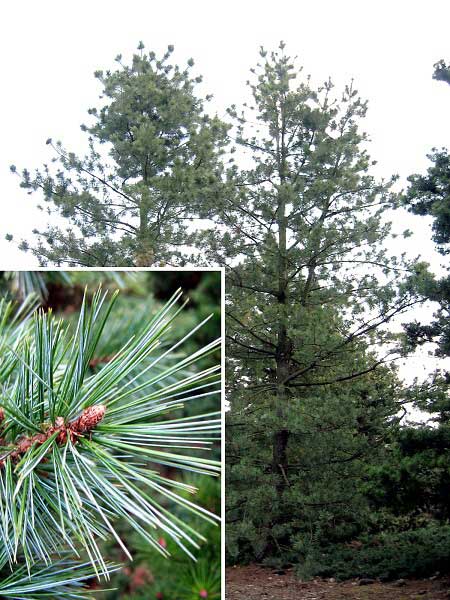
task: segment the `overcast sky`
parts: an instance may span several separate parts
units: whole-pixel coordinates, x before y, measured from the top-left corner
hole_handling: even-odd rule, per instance
[[[259,45],[274,49],[282,38],[287,44],[287,50],[297,57],[318,84],[330,75],[339,86],[353,78],[362,96],[370,101],[365,127],[372,139],[371,154],[378,162],[376,173],[385,176],[398,172],[403,179],[409,174],[427,168],[425,154],[434,146],[448,145],[450,138],[450,87],[432,80],[432,65],[441,58],[450,59],[450,1],[436,1],[297,1],[231,0],[223,2],[177,0],[170,2],[95,0],[72,3],[43,0],[36,2],[15,0],[2,5],[0,36],[3,90],[0,100],[3,119],[0,143],[0,174],[3,202],[0,225],[0,268],[31,267],[32,259],[4,241],[4,234],[11,231],[17,238],[29,236],[34,226],[44,224],[45,216],[35,210],[37,198],[18,188],[18,180],[9,173],[10,163],[31,169],[50,159],[51,155],[44,141],[49,137],[62,140],[67,148],[83,153],[85,139],[79,127],[86,119],[86,109],[98,104],[99,84],[93,77],[94,69],[114,67],[113,59],[119,53],[130,57],[141,39],[149,50],[163,51],[169,44],[175,44],[175,60],[182,64],[192,55],[198,71],[204,76],[204,89],[215,94],[215,106],[221,115],[227,105],[244,99],[249,68],[257,62]],[[428,228],[416,218],[410,218],[418,237],[410,246],[431,256]]]
[[[38,198],[19,188],[17,179],[9,173],[9,164],[33,169],[52,157],[45,143],[46,138],[61,139],[65,146],[82,154],[86,140],[79,127],[86,119],[87,108],[98,105],[99,83],[93,76],[94,70],[115,67],[114,58],[120,52],[127,60],[141,39],[148,50],[164,51],[169,43],[175,45],[174,60],[182,64],[190,57],[194,57],[197,72],[204,76],[203,90],[215,94],[214,107],[222,116],[226,106],[246,98],[245,84],[251,67],[257,62],[259,45],[272,50],[284,39],[289,53],[298,56],[306,74],[311,74],[314,82],[320,83],[330,76],[339,87],[353,78],[362,97],[369,100],[369,109],[364,128],[371,137],[370,153],[378,162],[375,174],[386,177],[397,172],[403,183],[409,174],[426,170],[426,154],[433,147],[450,146],[450,86],[432,80],[433,64],[440,59],[450,60],[450,2],[446,0],[410,1],[394,0],[302,0],[298,1],[232,0],[225,2],[174,0],[170,2],[83,0],[73,3],[42,0],[38,2],[16,0],[2,5],[0,17],[0,40],[2,63],[0,166],[2,205],[0,225],[0,268],[32,267],[35,263],[30,255],[24,254],[3,239],[9,231],[17,238],[29,237],[32,229],[45,223],[45,216],[35,209]],[[416,234],[408,243],[411,253],[421,252],[423,257],[437,266],[440,260],[433,251],[428,224],[415,216],[395,215],[399,228],[410,226]]]

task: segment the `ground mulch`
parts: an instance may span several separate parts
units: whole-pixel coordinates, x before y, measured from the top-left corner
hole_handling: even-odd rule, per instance
[[[382,583],[378,582],[370,583],[361,582],[357,580],[342,582],[336,582],[332,580],[316,580],[303,582],[296,577],[292,569],[276,571],[256,565],[228,567],[226,571],[226,600],[341,600],[345,599],[352,600],[450,600],[450,578],[434,577],[430,579],[412,580],[400,580],[396,582]]]

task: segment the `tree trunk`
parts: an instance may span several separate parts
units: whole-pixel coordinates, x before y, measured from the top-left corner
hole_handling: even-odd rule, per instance
[[[144,242],[139,245],[138,249],[135,254],[134,261],[136,267],[149,267],[153,265],[155,257],[154,256],[154,252],[152,247]]]
[[[155,260],[155,254],[148,227],[149,211],[149,198],[148,194],[143,194],[139,209],[139,230],[137,238],[137,246],[135,254],[134,261],[136,267],[148,267],[153,265]]]
[[[275,358],[276,364],[276,388],[275,409],[276,425],[272,440],[273,472],[276,477],[276,489],[279,502],[281,508],[284,491],[289,484],[287,476],[288,470],[287,448],[289,437],[289,430],[287,426],[286,411],[288,400],[288,392],[285,383],[289,373],[291,346],[287,331],[287,318],[288,286],[286,195],[285,181],[286,163],[284,111],[285,106],[281,105],[281,122],[277,145],[279,158],[278,165],[280,184],[278,195],[277,223],[278,227],[278,294],[277,298],[278,304],[278,328]]]

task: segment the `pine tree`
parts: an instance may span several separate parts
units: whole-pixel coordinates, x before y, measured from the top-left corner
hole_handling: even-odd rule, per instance
[[[431,154],[426,155],[431,162],[426,174],[414,174],[408,177],[409,185],[403,197],[403,203],[413,214],[432,217],[432,238],[439,253],[445,257],[450,253],[450,157],[446,148],[439,149],[433,148]],[[418,291],[423,297],[439,304],[439,308],[432,323],[426,325],[416,320],[405,327],[410,346],[414,348],[426,342],[434,342],[437,356],[450,356],[450,328],[448,324],[449,313],[448,308],[450,297],[450,275],[439,278],[430,273],[423,273],[416,281]],[[440,61],[434,65],[434,78],[450,84],[450,77],[449,70],[444,61]]]
[[[58,214],[69,221],[66,228],[51,223],[45,231],[34,231],[40,241],[34,246],[26,240],[21,241],[21,248],[32,252],[42,264],[93,266],[142,266],[183,264],[183,252],[192,242],[194,236],[188,227],[190,221],[201,213],[205,197],[220,183],[220,168],[218,158],[226,128],[218,118],[210,118],[204,111],[203,101],[195,95],[195,88],[202,78],[191,76],[192,58],[184,69],[169,63],[173,49],[172,45],[160,59],[152,52],[145,54],[142,42],[130,65],[123,64],[121,54],[116,58],[119,68],[115,71],[98,71],[94,74],[103,87],[103,96],[108,102],[99,109],[93,108],[88,111],[95,123],[89,126],[81,125],[89,137],[89,153],[83,159],[66,150],[60,142],[46,141],[55,151],[56,172],[47,165],[33,175],[25,168],[22,173],[21,186],[31,192],[40,191],[50,214]]]
[[[191,526],[193,517],[217,523],[218,517],[188,499],[196,490],[192,485],[159,473],[156,465],[191,473],[218,475],[220,462],[201,457],[201,451],[208,448],[217,436],[220,420],[217,409],[201,415],[198,410],[185,417],[180,411],[186,403],[195,404],[220,393],[220,366],[208,366],[208,356],[215,353],[219,341],[212,341],[200,349],[180,355],[180,350],[202,324],[197,324],[184,334],[171,331],[180,317],[180,291],[151,317],[143,312],[139,323],[114,318],[117,294],[98,291],[92,297],[85,296],[78,318],[72,325],[55,318],[51,311],[30,312],[34,307],[29,300],[17,310],[12,302],[1,301],[0,310],[0,350],[2,357],[0,372],[0,598],[90,598],[82,589],[84,582],[94,576],[108,578],[117,567],[104,557],[103,542],[111,537],[127,556],[132,556],[116,525],[119,519],[149,546],[168,557],[168,549],[159,542],[162,536],[191,556],[204,537]]]
[[[229,111],[236,124],[234,135],[240,154],[246,158],[249,168],[232,168],[228,174],[229,194],[221,202],[217,229],[209,233],[209,260],[227,264],[227,324],[230,401],[228,449],[234,454],[233,436],[238,447],[227,480],[228,497],[237,499],[241,535],[261,539],[256,555],[278,553],[292,544],[298,506],[296,498],[303,475],[296,455],[313,433],[314,427],[306,433],[306,412],[314,406],[315,424],[329,412],[330,419],[340,419],[340,410],[348,412],[345,437],[352,440],[367,409],[360,395],[373,407],[375,421],[391,416],[394,407],[386,408],[382,395],[373,395],[370,378],[394,353],[395,337],[385,325],[416,301],[408,279],[412,268],[400,258],[387,256],[383,243],[391,233],[384,213],[396,203],[390,188],[392,181],[376,182],[369,172],[371,162],[364,146],[368,137],[359,131],[358,121],[366,115],[366,104],[359,97],[352,83],[346,87],[337,101],[330,80],[314,90],[308,77],[296,85],[297,70],[281,43],[279,52],[268,53],[264,50],[250,86],[253,101],[242,114],[234,107]],[[243,533],[245,529],[259,529],[257,536]],[[358,385],[367,386],[368,391],[358,390]]]

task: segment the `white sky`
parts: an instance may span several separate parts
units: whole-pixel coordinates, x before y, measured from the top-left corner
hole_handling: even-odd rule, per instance
[[[30,255],[22,253],[3,239],[8,231],[17,238],[30,237],[32,228],[45,224],[45,215],[36,210],[37,195],[30,196],[18,187],[18,179],[9,173],[9,164],[34,169],[53,156],[44,141],[49,137],[62,140],[65,147],[83,154],[85,137],[78,126],[87,120],[87,107],[98,106],[99,84],[92,75],[95,69],[115,68],[114,57],[121,52],[126,60],[133,53],[139,40],[143,40],[147,50],[164,51],[169,43],[175,45],[174,60],[182,64],[190,57],[194,58],[198,72],[204,76],[204,90],[215,95],[214,105],[222,116],[226,106],[244,100],[249,69],[257,62],[259,45],[274,49],[282,38],[290,54],[297,55],[314,82],[320,83],[330,76],[339,87],[354,78],[356,87],[370,103],[365,128],[372,140],[370,153],[378,162],[375,174],[386,177],[398,172],[404,182],[407,175],[425,170],[428,163],[425,156],[432,147],[450,146],[450,86],[432,79],[433,64],[440,59],[450,60],[450,2],[446,0],[411,1],[403,0],[276,0],[229,0],[225,2],[173,0],[169,2],[97,0],[69,2],[17,0],[3,3],[0,15],[0,49],[3,90],[0,99],[2,122],[0,144],[0,179],[2,194],[0,229],[0,269],[36,266]],[[399,213],[395,216],[400,228],[411,227],[416,234],[408,243],[412,253],[421,252],[424,259],[439,263],[430,240],[428,226],[418,218]]]

